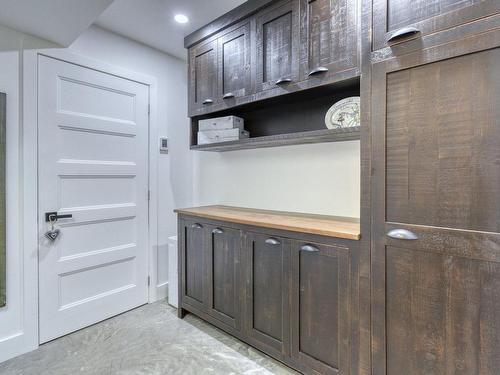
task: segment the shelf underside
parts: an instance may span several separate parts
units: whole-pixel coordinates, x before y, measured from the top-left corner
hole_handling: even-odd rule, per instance
[[[356,140],[360,140],[360,126],[356,127],[336,129],[332,130],[328,129],[300,132],[250,138],[233,141],[201,145],[195,145],[191,146],[191,150],[220,152],[227,151],[272,147],[315,143],[334,142]]]

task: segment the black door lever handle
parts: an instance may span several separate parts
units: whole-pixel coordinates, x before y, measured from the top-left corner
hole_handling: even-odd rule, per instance
[[[56,222],[58,219],[71,218],[73,217],[72,214],[64,214],[58,215],[58,213],[56,212],[46,212],[45,215],[45,221],[48,222]]]

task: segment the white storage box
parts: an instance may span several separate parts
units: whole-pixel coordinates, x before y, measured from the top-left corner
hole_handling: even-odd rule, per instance
[[[227,116],[223,117],[214,118],[210,119],[200,120],[198,124],[199,126],[199,131],[219,130],[232,129],[238,128],[236,129],[244,130],[244,119],[234,116]]]
[[[233,141],[249,137],[249,132],[238,128],[234,129],[217,130],[201,131],[198,132],[198,145],[223,142],[229,141]]]

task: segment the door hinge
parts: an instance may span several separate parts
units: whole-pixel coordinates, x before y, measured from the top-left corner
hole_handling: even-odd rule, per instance
[[[151,195],[150,189],[149,191],[148,189],[147,197],[148,201],[150,201]]]
[[[148,104],[148,115],[150,115],[151,107],[150,109],[150,104]]]
[[[148,288],[151,284],[151,277],[149,276],[148,275],[147,282]]]

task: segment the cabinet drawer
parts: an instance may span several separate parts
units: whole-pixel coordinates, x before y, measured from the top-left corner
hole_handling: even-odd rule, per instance
[[[373,50],[377,50],[387,46],[438,32],[471,22],[500,12],[500,2],[495,0],[373,0]]]

